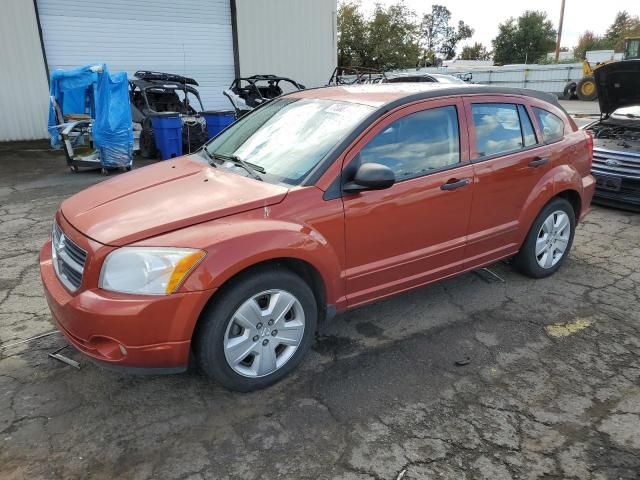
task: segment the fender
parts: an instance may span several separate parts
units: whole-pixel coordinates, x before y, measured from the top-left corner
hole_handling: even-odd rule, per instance
[[[141,246],[170,245],[203,249],[208,253],[203,261],[189,276],[179,291],[188,292],[218,289],[231,278],[242,271],[261,262],[285,258],[300,260],[306,262],[318,271],[324,282],[326,300],[327,304],[340,304],[344,296],[342,269],[338,261],[339,257],[329,242],[316,230],[306,225],[271,218],[267,219],[258,216],[259,212],[254,211],[241,215],[216,220],[183,229],[137,243]]]
[[[547,172],[543,176],[529,194],[519,218],[519,229],[517,238],[520,246],[523,242],[535,219],[544,206],[554,197],[563,191],[570,190],[574,190],[582,197],[582,178],[576,169],[570,165],[563,164],[554,167]]]
[[[583,186],[582,177],[575,167],[567,164],[557,166],[553,171],[554,173],[554,195],[566,190],[575,190],[582,198],[583,190]]]

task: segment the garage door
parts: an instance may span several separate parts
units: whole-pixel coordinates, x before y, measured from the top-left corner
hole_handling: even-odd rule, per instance
[[[205,109],[229,108],[230,104],[221,92],[230,85],[234,76],[234,63],[230,5],[229,0],[173,0],[169,3],[147,0],[37,0],[46,55],[50,70],[58,68],[67,69],[90,63],[105,62],[112,71],[126,71],[130,76],[137,70],[155,70],[185,75],[195,78],[200,85],[199,89]]]

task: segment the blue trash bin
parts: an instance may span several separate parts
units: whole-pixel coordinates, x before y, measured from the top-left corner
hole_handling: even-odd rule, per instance
[[[181,119],[178,113],[172,112],[155,113],[151,119],[156,147],[160,152],[161,158],[164,160],[182,155],[182,126]]]
[[[210,140],[235,121],[235,113],[232,111],[205,111],[200,114],[205,118],[208,137]]]

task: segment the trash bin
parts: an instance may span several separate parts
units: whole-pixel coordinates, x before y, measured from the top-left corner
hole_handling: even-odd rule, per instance
[[[182,155],[182,123],[179,114],[175,112],[165,112],[155,114],[151,117],[151,121],[153,129],[156,147],[160,152],[161,158],[164,160]]]
[[[205,111],[200,114],[205,118],[207,131],[210,140],[235,121],[235,113],[232,111]]]

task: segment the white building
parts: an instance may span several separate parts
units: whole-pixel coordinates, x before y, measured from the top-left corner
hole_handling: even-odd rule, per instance
[[[89,63],[105,62],[112,72],[126,71],[131,75],[137,70],[153,70],[181,74],[197,79],[205,109],[227,109],[231,106],[221,92],[230,85],[234,77],[258,74],[273,74],[290,77],[310,87],[323,85],[327,82],[337,62],[336,27],[337,6],[334,0],[99,0],[3,0],[0,25],[0,141],[47,138],[46,123],[48,103],[48,73],[58,68],[69,69]]]

